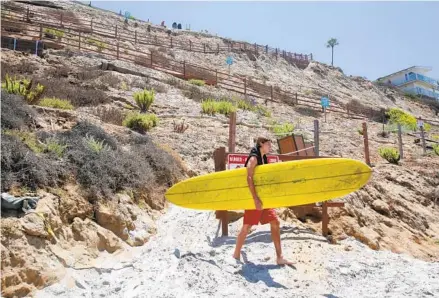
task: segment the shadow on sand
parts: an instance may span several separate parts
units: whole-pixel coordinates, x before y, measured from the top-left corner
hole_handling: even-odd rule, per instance
[[[302,229],[295,227],[281,227],[281,234],[308,234],[314,236],[288,236],[282,239],[282,241],[289,240],[298,240],[296,241],[305,240],[309,240],[326,243],[328,241],[320,236],[310,229]],[[252,233],[246,237],[246,243],[256,243],[254,242],[270,243],[272,242],[271,235],[271,231],[262,231],[258,232]],[[236,236],[217,237],[212,239],[207,235],[207,240],[210,246],[215,248],[224,245],[234,245],[236,242]]]
[[[243,276],[248,282],[252,283],[256,283],[260,281],[264,282],[267,287],[272,287],[276,288],[289,289],[283,285],[279,283],[274,281],[270,274],[270,270],[274,270],[282,268],[284,266],[275,265],[271,264],[267,265],[263,265],[261,264],[257,265],[251,262],[245,262],[242,268],[238,273]]]

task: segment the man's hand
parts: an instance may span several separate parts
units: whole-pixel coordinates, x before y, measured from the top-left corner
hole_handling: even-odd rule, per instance
[[[259,197],[255,197],[254,200],[255,206],[257,210],[262,210],[263,208],[263,204],[261,200],[260,201]]]

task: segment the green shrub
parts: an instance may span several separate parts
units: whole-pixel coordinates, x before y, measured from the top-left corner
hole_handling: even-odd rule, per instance
[[[62,38],[64,36],[64,32],[60,30],[48,28],[46,28],[45,30],[44,28],[44,33],[50,37],[54,37],[56,36],[58,38]]]
[[[40,106],[53,108],[67,110],[73,110],[74,107],[73,106],[70,102],[71,101],[57,98],[44,98],[37,104]]]
[[[25,131],[11,130],[4,130],[1,134],[13,136],[17,138],[22,142],[31,150],[35,153],[42,153],[44,150],[44,144],[38,141],[38,140],[35,134],[30,132]]]
[[[286,135],[291,134],[294,130],[294,125],[290,123],[285,123],[281,124],[275,124],[272,129],[274,134],[277,135]]]
[[[21,141],[19,135],[8,135],[2,132],[1,149],[1,186],[2,192],[8,191],[14,187],[18,187],[27,188],[34,191],[39,187],[43,187],[47,186],[56,187],[60,185],[64,179],[68,177],[67,167],[61,162],[53,160],[42,154],[36,154],[29,149],[29,145]]]
[[[400,159],[400,155],[398,151],[394,148],[380,148],[379,151],[380,156],[385,159],[390,163],[394,164],[398,164],[398,162]]]
[[[433,152],[434,150],[435,154],[439,156],[439,144],[433,144],[432,146],[433,148]]]
[[[416,118],[412,115],[406,112],[401,109],[395,108],[391,108],[386,114],[389,118],[389,122],[392,124],[400,124],[400,125],[412,130],[416,130],[417,126],[417,122]]]
[[[242,110],[254,111],[255,109],[255,107],[248,101],[244,99],[238,99],[237,103],[237,107]]]
[[[143,114],[135,112],[127,115],[123,122],[123,125],[133,130],[143,134],[158,124],[158,117],[154,114]]]
[[[140,109],[142,113],[145,113],[150,107],[154,101],[155,97],[154,90],[150,90],[144,89],[144,90],[137,92],[135,92],[133,96],[136,103]]]
[[[231,102],[227,101],[217,101],[216,104],[218,113],[228,116],[229,115],[233,112],[236,112],[236,107]]]
[[[260,105],[257,105],[256,108],[257,113],[262,116],[269,118],[271,117],[271,111],[264,107]]]
[[[45,143],[45,147],[44,151],[46,152],[55,154],[58,158],[61,158],[63,155],[67,146],[65,145],[61,145],[57,140],[53,138],[48,138]]]
[[[133,16],[129,16],[129,19],[131,20],[135,20],[137,19]]]
[[[424,123],[424,130],[425,132],[429,132],[431,129],[431,125],[428,123]]]
[[[110,148],[107,144],[106,145],[104,140],[99,141],[92,136],[87,134],[85,138],[85,141],[89,149],[93,151],[94,153],[98,154],[106,150],[110,150]]]
[[[97,47],[98,51],[100,52],[105,49],[106,49],[106,44],[101,41],[93,39],[88,38],[88,39],[85,41],[89,44]]]
[[[202,113],[209,115],[215,115],[217,111],[216,102],[216,101],[209,99],[205,100],[201,103]]]
[[[12,78],[7,74],[5,76],[5,80],[2,84],[2,89],[11,94],[15,94],[24,96],[25,100],[30,104],[31,104],[38,100],[45,88],[44,86],[38,83],[36,87],[32,90],[32,80],[25,79],[17,79],[16,77]]]
[[[203,80],[194,79],[190,79],[188,82],[191,84],[198,86],[205,86],[205,81]]]
[[[236,108],[233,104],[232,102],[226,100],[216,101],[211,99],[207,99],[202,102],[202,113],[210,115],[214,115],[217,113],[225,115],[230,115],[230,113],[235,112],[236,112]]]

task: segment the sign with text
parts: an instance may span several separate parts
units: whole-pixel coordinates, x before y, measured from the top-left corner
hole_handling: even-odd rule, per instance
[[[247,159],[248,155],[246,154],[228,154],[228,169],[234,169],[241,168],[245,167],[245,163]],[[269,163],[274,163],[279,162],[279,157],[275,155],[267,155],[268,164]]]
[[[230,65],[229,66],[233,64],[233,58],[230,56],[228,56],[226,60],[226,64]]]
[[[328,108],[330,105],[329,98],[326,97],[322,97],[321,100],[321,104],[323,108]]]

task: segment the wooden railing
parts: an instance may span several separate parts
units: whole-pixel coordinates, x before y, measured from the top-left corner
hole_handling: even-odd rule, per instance
[[[28,23],[26,16],[14,14],[10,9],[8,14],[2,16],[2,34],[8,36],[19,36],[39,40],[47,41],[72,48],[76,48],[83,52],[93,52],[107,58],[126,61],[167,73],[183,79],[200,79],[211,85],[243,95],[247,98],[251,97],[273,102],[283,102],[293,105],[299,105],[322,111],[319,97],[306,97],[294,91],[286,91],[276,86],[261,84],[254,78],[228,74],[220,71],[181,61],[170,59],[156,52],[135,50],[124,46],[121,42],[112,35],[111,42],[106,42],[96,39],[95,32],[78,29],[55,26],[41,22],[37,23]],[[373,118],[373,110],[361,112],[349,111],[345,105],[333,102],[327,112],[334,112],[350,116],[365,118]],[[62,32],[62,38],[48,39],[44,29],[56,29]],[[4,30],[13,26],[16,30],[12,33]],[[437,120],[427,120],[432,124],[438,125]]]
[[[142,34],[140,30],[131,30],[122,25],[109,25],[97,22],[92,19],[72,17],[67,16],[62,12],[50,12],[40,13],[39,11],[10,4],[2,4],[4,12],[13,12],[17,14],[25,20],[52,26],[56,28],[67,28],[89,33],[105,37],[113,37],[123,41],[128,41],[140,44],[161,46],[162,47],[179,49],[205,53],[214,53],[236,51],[245,51],[254,52],[255,54],[264,53],[283,58],[290,62],[295,64],[300,67],[306,67],[312,59],[312,54],[307,55],[294,53],[266,46],[223,39],[226,46],[217,43],[215,47],[210,44],[181,40],[173,36],[167,37],[161,37],[151,34]],[[160,30],[167,31],[167,29],[153,26],[153,30]]]

